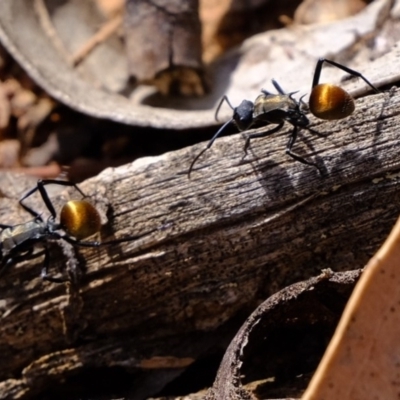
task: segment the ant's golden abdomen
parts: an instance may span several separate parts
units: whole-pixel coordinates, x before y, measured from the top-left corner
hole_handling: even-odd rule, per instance
[[[313,89],[309,101],[309,108],[312,114],[321,119],[330,120],[342,119],[352,114],[355,108],[354,100],[352,98],[347,92],[338,86],[329,84],[318,84]]]
[[[92,204],[84,200],[75,200],[67,202],[62,208],[60,215],[60,223],[63,229],[70,235],[79,240],[84,239],[100,231],[101,225],[101,219],[98,211]]]

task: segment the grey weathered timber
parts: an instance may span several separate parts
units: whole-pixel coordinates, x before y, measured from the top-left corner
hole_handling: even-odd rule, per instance
[[[101,234],[102,240],[131,235],[143,235],[137,240],[101,249],[79,249],[80,256],[86,260],[86,270],[76,285],[45,283],[40,278],[40,258],[9,267],[0,278],[0,378],[0,393],[16,397],[14,393],[34,393],[50,377],[56,379],[85,367],[108,365],[149,369],[166,368],[185,368],[206,348],[217,329],[241,310],[252,310],[259,302],[286,285],[316,275],[324,268],[340,271],[362,267],[383,242],[400,212],[400,194],[399,127],[400,91],[392,90],[358,100],[355,114],[343,121],[325,122],[312,118],[312,125],[320,136],[303,129],[293,150],[319,164],[321,171],[293,160],[284,151],[291,127],[287,126],[277,134],[252,141],[248,156],[243,159],[244,133],[220,139],[199,159],[190,181],[186,174],[190,162],[205,144],[201,144],[157,157],[140,159],[130,165],[108,170],[79,186],[108,213],[108,221]],[[15,177],[11,187],[9,174],[0,176],[2,196],[0,203],[1,223],[14,223],[30,218],[17,204],[19,184],[25,191],[31,184]],[[66,267],[66,255],[52,251],[52,267],[55,272]],[[31,205],[44,208],[39,201]]]

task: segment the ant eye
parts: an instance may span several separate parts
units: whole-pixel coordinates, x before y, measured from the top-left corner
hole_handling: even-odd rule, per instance
[[[239,128],[244,130],[250,126],[253,121],[253,118],[251,113],[250,115],[242,116],[241,117],[238,122],[237,125],[238,123]]]
[[[79,240],[84,239],[100,231],[101,225],[100,215],[94,206],[90,203],[84,200],[74,200],[66,203],[63,207],[60,214],[60,223],[63,229],[69,234]]]
[[[352,114],[355,109],[355,104],[350,94],[338,86],[329,84],[318,84],[312,90],[309,101],[309,107],[311,112],[318,118],[326,120],[331,120],[342,119]]]

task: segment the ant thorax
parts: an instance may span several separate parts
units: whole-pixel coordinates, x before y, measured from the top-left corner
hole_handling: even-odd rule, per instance
[[[278,124],[288,116],[288,113],[295,112],[299,110],[299,106],[297,102],[292,98],[290,94],[267,94],[267,92],[263,92],[262,94],[257,97],[254,103],[254,107],[253,118],[258,120],[274,124]]]

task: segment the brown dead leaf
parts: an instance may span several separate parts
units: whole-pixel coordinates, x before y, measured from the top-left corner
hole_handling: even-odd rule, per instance
[[[4,86],[3,82],[0,81],[0,130],[1,130],[7,127],[9,122],[10,114],[10,106]]]
[[[2,140],[0,143],[0,168],[8,168],[17,167],[18,163],[20,148],[20,142],[17,140]]]
[[[62,169],[59,164],[55,163],[51,163],[51,164],[43,166],[38,167],[34,167],[18,168],[13,169],[14,172],[21,173],[27,175],[33,176],[42,179],[52,179],[59,178],[61,173],[62,173]]]
[[[214,400],[231,399],[235,400],[252,399],[281,399],[291,397],[298,398],[304,390],[310,375],[320,358],[327,339],[330,338],[348,298],[361,273],[360,270],[334,274],[332,270],[325,270],[321,275],[289,286],[273,295],[264,302],[253,312],[242,326],[230,344],[222,361],[214,384],[207,394],[205,400]]]
[[[399,269],[400,261],[400,218],[388,238],[381,248],[369,262],[348,303],[332,340],[302,400],[338,400],[397,399],[400,395],[400,343],[399,338],[400,316],[400,273]]]
[[[218,40],[218,30],[222,19],[229,9],[231,1],[227,0],[217,2],[213,0],[204,0],[200,2],[199,12],[202,24],[202,35],[203,55],[203,59],[206,63],[209,62],[222,53],[224,47],[220,40]]]
[[[21,130],[25,130],[29,128],[36,128],[51,112],[54,106],[54,102],[50,99],[45,97],[41,97],[35,104],[32,103],[28,105],[30,106],[23,110],[26,111],[19,117],[18,122],[18,128]]]
[[[110,18],[111,18],[118,14],[121,14],[124,8],[125,2],[125,0],[93,0],[95,1],[98,8],[104,15]]]
[[[300,24],[326,23],[346,18],[356,14],[362,10],[366,5],[364,1],[360,0],[305,0],[300,4],[295,13],[294,18],[294,22]]]
[[[10,101],[13,115],[18,118],[25,114],[35,103],[37,99],[36,95],[32,91],[24,89],[20,87],[15,91],[13,96],[12,96]]]
[[[349,50],[359,43],[363,43],[362,47],[368,60],[367,64],[373,66],[368,55],[370,50],[365,44],[366,37],[380,35],[382,23],[389,18],[391,2],[387,0],[376,0],[355,16],[338,22],[324,25],[300,26],[266,32],[247,40],[237,51],[233,51],[213,64],[209,70],[212,80],[212,92],[204,97],[195,99],[184,99],[149,95],[140,96],[140,89],[129,84],[125,50],[117,34],[99,46],[75,69],[64,60],[28,3],[22,0],[6,0],[0,3],[0,39],[16,59],[28,70],[30,74],[49,94],[75,109],[93,116],[137,126],[180,129],[215,125],[214,114],[215,107],[222,95],[227,94],[234,105],[238,104],[244,99],[255,99],[262,87],[269,89],[271,77],[277,79],[286,91],[299,91],[303,94],[309,92],[313,70],[318,57],[333,57],[342,61],[351,68],[360,68],[349,60]],[[74,0],[61,3],[54,0],[47,0],[48,7],[54,30],[71,55],[95,34],[103,22],[89,6],[93,3]],[[362,71],[374,84],[376,79],[397,79],[397,58],[394,62],[385,61],[385,68],[372,75],[362,67]],[[330,79],[337,83],[344,74],[337,70]],[[189,79],[188,90],[198,85],[188,73]],[[381,36],[371,43],[378,45],[386,40]],[[221,30],[217,21],[210,30]],[[254,23],[252,19],[245,19],[244,26]],[[159,30],[160,26],[156,24],[150,35]],[[133,42],[132,46],[140,49],[140,42]],[[42,49],[39,62],[36,48]],[[31,38],[35,38],[35,46],[30,45]],[[164,80],[166,87],[171,86],[170,81]],[[182,65],[174,60],[173,65]],[[15,25],[22,27],[16,31]]]

